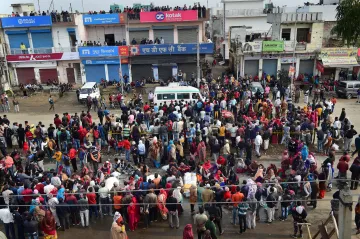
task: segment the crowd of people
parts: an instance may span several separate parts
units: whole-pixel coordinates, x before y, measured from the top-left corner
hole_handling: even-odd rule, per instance
[[[200,91],[206,100],[199,99],[192,102],[184,100],[158,104],[153,103],[154,95],[151,91],[146,100],[140,95],[135,96],[138,103],[127,105],[120,92],[116,97],[109,96],[110,105],[117,101],[121,109],[121,116],[109,111],[106,101],[101,103],[89,96],[87,100],[88,112],[55,114],[54,122],[47,127],[41,122],[37,124],[12,122],[4,115],[0,120],[0,150],[3,156],[0,162],[0,184],[2,192],[0,218],[4,223],[7,238],[15,238],[15,225],[19,238],[42,235],[48,239],[57,238],[57,230],[66,230],[75,225],[89,226],[90,222],[101,216],[114,215],[111,231],[112,238],[127,238],[127,231],[136,231],[141,224],[144,228],[155,226],[160,220],[168,220],[170,228],[179,228],[181,216],[186,208],[185,196],[189,198],[190,210],[194,217],[194,228],[199,238],[214,239],[225,232],[222,227],[223,210],[231,210],[233,225],[239,224],[239,234],[256,227],[256,219],[270,223],[278,220],[287,220],[289,213],[294,219],[294,238],[303,236],[302,225],[306,220],[309,206],[316,208],[318,199],[324,198],[326,191],[331,191],[337,170],[339,179],[345,179],[351,171],[351,189],[357,190],[360,171],[360,157],[356,157],[350,166],[350,153],[352,140],[357,134],[344,109],[339,117],[334,117],[334,101],[329,99],[315,100],[301,108],[293,104],[289,88],[274,79],[263,82],[264,92],[251,90],[249,78],[237,80],[232,76],[225,75],[217,80],[209,78],[201,82]],[[256,160],[268,151],[270,144],[278,144],[282,154],[280,167],[274,164],[264,165]],[[331,204],[332,211],[337,218],[339,209],[339,191],[335,191]],[[315,152],[311,152],[316,137],[318,153],[328,156],[323,165],[317,162]],[[344,153],[338,164],[334,164],[340,139],[344,139]],[[184,229],[184,239],[194,238],[192,224],[187,224]],[[355,150],[352,155],[360,152],[360,136],[355,139]],[[360,205],[356,210],[356,220],[358,232],[360,228]],[[51,169],[45,167],[44,160],[49,160],[56,165]],[[189,173],[197,179],[189,181]],[[119,180],[119,173],[128,176]]]
[[[45,11],[39,12],[41,11],[31,11],[29,14],[29,16],[51,16],[52,22],[70,22],[72,21],[70,13],[67,11],[63,11],[59,12],[56,10],[52,10],[50,13],[50,10]],[[11,17],[21,17],[19,13],[17,12],[12,12]]]

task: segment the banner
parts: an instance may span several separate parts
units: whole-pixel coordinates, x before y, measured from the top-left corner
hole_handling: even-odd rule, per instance
[[[321,58],[330,57],[356,57],[357,55],[357,48],[322,48],[321,51],[320,56]]]
[[[125,19],[124,14],[119,14],[115,13],[117,14],[98,14],[92,15],[86,14],[88,15],[83,15],[83,21],[84,25],[92,25],[111,24],[115,24],[124,23],[125,21]]]
[[[98,47],[79,47],[79,51],[80,57],[100,57],[117,56],[119,55],[119,51],[118,46],[106,46],[100,47],[100,46]]]
[[[322,58],[322,62],[323,64],[328,66],[333,65],[358,65],[357,59],[353,56],[351,57],[326,57]]]
[[[48,26],[52,26],[51,16],[27,16],[25,17],[9,17],[1,18],[3,28],[7,28],[26,27],[33,27]]]
[[[161,55],[182,54],[196,54],[197,52],[197,44],[158,44],[154,45],[138,45],[130,46],[130,51],[131,55]],[[213,43],[201,43],[200,46],[200,54],[212,54],[214,45]]]
[[[243,53],[256,53],[256,52],[260,53],[262,50],[262,42],[260,41],[256,42],[246,42],[244,45],[243,49]]]
[[[320,61],[316,61],[316,69],[320,71],[322,73],[324,73],[324,66]]]
[[[64,53],[59,53],[39,54],[31,54],[11,55],[7,55],[6,58],[8,62],[19,62],[38,61],[43,61],[62,60],[79,60],[79,53],[77,52],[66,52]]]
[[[183,11],[170,11],[158,12],[154,11],[150,12],[140,12],[140,22],[142,23],[157,22],[172,22],[193,21],[197,21],[198,19],[198,11],[196,10],[185,10]]]
[[[101,60],[82,60],[82,64],[87,65],[97,65],[114,64],[120,64],[120,63],[119,59],[103,59]],[[128,58],[123,58],[122,60],[121,58],[121,63],[124,64],[128,64]]]
[[[295,67],[290,65],[289,70],[289,76],[294,76],[295,74]]]
[[[263,41],[262,50],[264,52],[280,52],[284,51],[284,42],[282,41]]]
[[[281,63],[283,64],[296,63],[296,56],[295,58],[293,57],[285,57],[281,58]]]

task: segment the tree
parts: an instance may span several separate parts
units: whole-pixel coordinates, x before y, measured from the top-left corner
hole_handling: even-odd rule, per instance
[[[285,87],[288,87],[290,85],[291,81],[291,77],[289,77],[289,72],[283,69],[282,69],[278,71],[278,79],[281,85]]]
[[[360,9],[360,0],[342,0],[336,8],[337,12],[336,16],[337,22],[335,26],[330,33],[337,35],[348,47],[352,46],[356,46],[358,42],[360,34],[360,13],[359,15]]]

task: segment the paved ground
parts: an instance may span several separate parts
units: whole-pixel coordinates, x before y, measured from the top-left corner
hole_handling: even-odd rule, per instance
[[[256,230],[249,230],[243,235],[237,234],[238,228],[230,224],[231,213],[224,210],[223,226],[225,230],[225,234],[221,238],[237,238],[242,237],[251,238],[272,238],[277,239],[284,238],[288,238],[292,231],[292,225],[291,220],[284,222],[276,222],[272,224],[259,223]],[[39,95],[24,99],[20,99],[20,107],[21,113],[6,113],[11,122],[16,122],[23,123],[26,119],[31,123],[36,123],[41,120],[45,125],[53,122],[54,112],[49,112],[48,94]],[[176,230],[169,230],[167,222],[157,222],[146,230],[141,229],[143,224],[139,224],[139,229],[135,232],[129,232],[128,235],[130,239],[136,238],[140,239],[148,237],[167,238],[173,237],[181,239],[183,226],[192,222],[192,218],[189,212],[189,205],[184,203],[185,214],[180,217],[180,229]],[[108,238],[111,225],[111,217],[97,220],[95,224],[92,224],[90,228],[84,229],[77,227],[72,228],[64,233],[59,231],[59,238],[69,239],[72,238],[85,238],[89,239]],[[346,108],[347,115],[356,128],[360,133],[360,110],[359,105],[355,103],[355,99],[349,100],[343,99],[339,99],[335,109],[334,116],[339,116],[342,107]],[[75,92],[67,93],[62,99],[55,98],[55,103],[56,113],[60,114],[64,112],[74,113],[82,110],[86,110],[84,106],[77,103]],[[310,230],[314,233],[317,229],[317,225],[327,218],[330,211],[330,204],[331,194],[328,193],[325,200],[319,201],[317,210],[310,211],[309,220],[313,224]],[[279,165],[279,155],[269,155],[265,161],[266,164],[274,163]],[[353,192],[354,196],[352,200],[356,201],[358,196],[359,192]],[[110,110],[116,114],[120,114],[120,110]],[[318,156],[320,162],[325,158]],[[96,119],[96,114],[94,113],[94,119]],[[354,235],[353,238],[360,238]],[[48,168],[53,165],[47,165]],[[353,234],[355,233],[353,228]]]

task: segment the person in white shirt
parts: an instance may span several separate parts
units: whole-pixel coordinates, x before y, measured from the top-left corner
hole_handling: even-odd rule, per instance
[[[220,106],[222,110],[225,110],[226,108],[227,103],[224,99],[220,102]]]
[[[262,145],[263,141],[262,137],[259,133],[258,131],[257,134],[257,135],[255,139],[255,151],[257,156],[259,157],[261,156],[260,153],[260,146]]]
[[[55,188],[54,185],[53,186],[50,182],[50,180],[48,180],[46,181],[47,185],[45,186],[44,187],[44,193],[47,194],[48,194]]]
[[[154,97],[154,95],[152,91],[150,91],[148,95],[148,98],[149,102],[152,102]]]
[[[162,117],[164,113],[164,110],[160,109],[159,112],[159,117]]]
[[[165,44],[164,40],[161,36],[160,42],[161,44]]]
[[[14,224],[13,214],[11,213],[9,208],[2,208],[4,209],[0,209],[0,222],[1,220],[4,224],[6,237],[9,238],[16,238]]]
[[[4,199],[6,205],[9,205],[10,201],[10,195],[14,194],[13,193],[13,191],[7,188],[9,187],[6,185],[5,185],[3,190],[2,195]]]

